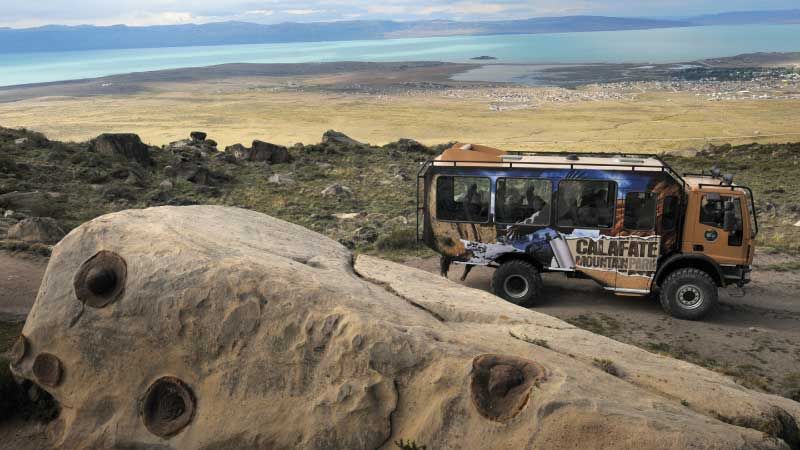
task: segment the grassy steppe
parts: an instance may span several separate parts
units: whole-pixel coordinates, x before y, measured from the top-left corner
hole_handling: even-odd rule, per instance
[[[756,141],[762,143],[800,141],[800,130],[797,126],[798,100],[735,100],[712,102],[691,93],[647,92],[616,100],[545,102],[534,108],[500,111],[491,111],[490,89],[479,88],[454,94],[450,91],[413,91],[384,95],[316,90],[287,91],[273,82],[256,83],[233,80],[212,83],[151,85],[146,92],[126,95],[85,97],[48,97],[0,104],[0,121],[5,126],[36,129],[57,140],[82,141],[104,132],[136,132],[145,142],[161,145],[185,134],[187,129],[204,129],[223,146],[258,138],[285,145],[313,142],[327,129],[344,129],[357,139],[379,145],[404,137],[410,137],[430,145],[455,140],[487,144],[512,149],[623,151],[648,153],[702,146],[707,142],[741,144]],[[754,135],[758,138],[737,138]]]

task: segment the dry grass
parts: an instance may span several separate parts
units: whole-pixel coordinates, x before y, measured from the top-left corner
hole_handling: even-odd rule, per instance
[[[612,100],[546,104],[534,109],[498,112],[489,110],[490,100],[479,91],[462,98],[446,98],[436,91],[412,95],[372,95],[308,90],[299,92],[273,91],[274,81],[259,84],[235,79],[191,84],[149,84],[149,92],[128,95],[73,98],[67,97],[50,97],[0,104],[3,127],[25,127],[42,131],[53,139],[81,141],[105,132],[136,132],[146,143],[163,144],[185,134],[187,129],[203,129],[223,146],[256,138],[287,145],[297,142],[316,142],[326,129],[339,129],[363,141],[380,144],[409,136],[429,145],[458,140],[521,149],[660,151],[702,146],[708,138],[716,142],[745,143],[755,139],[734,137],[759,134],[761,143],[795,141],[799,136],[766,137],[773,134],[800,133],[796,126],[797,101],[790,100],[710,102],[693,94],[656,92],[637,95],[634,100]]]

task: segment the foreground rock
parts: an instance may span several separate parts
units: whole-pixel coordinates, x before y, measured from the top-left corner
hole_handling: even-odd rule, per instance
[[[11,356],[14,373],[36,381],[66,407],[52,427],[55,448],[227,448],[392,449],[396,440],[412,440],[428,448],[541,449],[783,449],[796,448],[800,405],[790,400],[750,391],[713,372],[580,330],[555,318],[511,305],[485,293],[465,288],[433,275],[363,255],[352,265],[352,255],[341,245],[303,228],[250,211],[222,207],[201,206],[131,210],[100,217],[77,228],[55,247],[40,293]],[[592,364],[595,358],[607,359],[619,376],[613,376]]]
[[[10,226],[7,233],[8,239],[21,241],[31,243],[55,244],[64,237],[65,233],[56,220],[48,217],[34,217],[24,219],[14,225]]]

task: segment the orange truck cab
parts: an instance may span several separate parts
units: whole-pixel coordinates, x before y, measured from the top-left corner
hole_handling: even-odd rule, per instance
[[[457,143],[423,166],[419,172],[417,199],[418,237],[440,254],[443,276],[453,263],[465,265],[464,278],[475,265],[496,268],[491,284],[495,294],[518,305],[534,304],[540,293],[542,272],[560,272],[572,278],[589,278],[618,295],[658,295],[664,310],[676,317],[694,320],[704,317],[717,305],[718,288],[733,285],[744,286],[750,278],[754,242],[758,229],[751,189],[734,184],[731,176],[722,176],[716,168],[708,173],[680,175],[656,155],[588,153],[507,152],[485,146]]]

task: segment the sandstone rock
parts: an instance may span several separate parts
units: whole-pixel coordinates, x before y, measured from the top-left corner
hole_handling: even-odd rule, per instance
[[[34,380],[64,406],[54,426],[53,448],[152,448],[191,449],[232,448],[393,449],[395,440],[410,439],[429,448],[522,449],[785,449],[795,446],[800,404],[787,399],[747,390],[723,375],[583,331],[557,319],[512,305],[486,293],[462,287],[440,277],[368,256],[359,256],[353,267],[351,253],[337,243],[301,227],[246,210],[207,206],[122,211],[90,221],[71,233],[55,247],[37,300],[25,324],[12,369],[16,375]],[[607,358],[623,370],[615,378],[591,365],[594,358]],[[546,339],[549,348],[531,343]]]
[[[63,238],[66,234],[55,219],[46,217],[34,217],[24,219],[15,224],[10,226],[8,230],[8,239],[32,243],[37,243],[54,244]]]
[[[199,131],[192,131],[190,134],[190,139],[191,137],[192,141],[199,142],[206,140],[207,134],[207,133]]]
[[[348,197],[352,196],[352,190],[348,187],[343,185],[336,183],[329,186],[320,193],[324,197]]]
[[[28,143],[28,138],[19,138],[14,140],[14,144],[18,146],[23,146]]]
[[[328,130],[323,134],[321,143],[326,144],[331,144],[349,146],[363,146],[364,144],[356,140],[351,138],[345,134],[334,130]]]
[[[102,154],[120,156],[148,167],[152,162],[150,152],[150,148],[141,141],[138,135],[130,133],[106,133],[100,135],[92,141],[92,145],[95,151]]]

